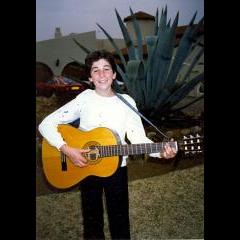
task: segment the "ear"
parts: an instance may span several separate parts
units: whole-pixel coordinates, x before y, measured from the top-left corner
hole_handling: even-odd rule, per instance
[[[117,76],[116,71],[113,75],[112,79],[113,78],[114,81],[116,78],[116,74]]]
[[[88,78],[90,82],[92,82],[92,78],[88,77],[90,78]]]

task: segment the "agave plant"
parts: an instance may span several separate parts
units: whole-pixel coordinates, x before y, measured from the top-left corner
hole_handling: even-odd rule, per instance
[[[167,5],[164,10],[162,9],[160,21],[158,17],[158,8],[156,12],[154,34],[150,36],[146,36],[145,40],[147,48],[147,59],[143,59],[143,38],[141,33],[139,24],[131,8],[130,12],[133,19],[133,25],[137,41],[136,47],[116,8],[115,10],[116,16],[123,35],[128,54],[128,61],[126,61],[121,51],[113,39],[103,27],[97,23],[97,25],[105,34],[120,58],[122,65],[122,69],[118,64],[117,71],[121,76],[126,86],[128,92],[135,100],[140,111],[158,120],[158,116],[166,115],[174,111],[180,110],[180,108],[175,108],[177,104],[186,97],[193,88],[204,79],[204,71],[191,79],[190,75],[194,67],[204,52],[203,46],[194,52],[194,56],[191,60],[191,62],[180,79],[179,76],[184,66],[184,62],[193,52],[194,47],[198,44],[197,30],[204,24],[203,17],[196,25],[194,22],[197,12],[193,16],[180,41],[177,49],[175,52],[175,42],[176,30],[178,23],[179,14],[178,12],[171,26],[171,20],[167,21]],[[87,53],[91,51],[87,49],[74,39],[74,41]],[[181,107],[182,109],[187,106],[203,97],[203,96]]]

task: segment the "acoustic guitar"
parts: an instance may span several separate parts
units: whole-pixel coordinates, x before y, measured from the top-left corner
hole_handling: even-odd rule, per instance
[[[107,128],[102,127],[94,129],[90,131],[83,131],[69,125],[59,125],[58,130],[68,145],[72,147],[84,149],[90,149],[90,151],[84,155],[88,161],[88,165],[85,167],[81,167],[75,166],[67,156],[48,143],[46,139],[43,138],[42,145],[42,160],[44,173],[49,183],[56,188],[61,189],[66,189],[74,186],[90,175],[105,177],[111,176],[121,164],[121,156],[128,155],[133,155],[146,153],[148,154],[153,153],[162,152],[165,142],[122,145],[117,134]],[[181,149],[188,153],[202,152],[201,145],[200,146],[201,139],[200,135],[188,137],[184,137],[182,142],[172,141],[168,142],[170,146],[176,149]]]

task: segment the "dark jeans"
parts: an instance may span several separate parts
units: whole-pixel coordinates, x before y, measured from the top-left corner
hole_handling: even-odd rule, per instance
[[[112,239],[130,239],[129,214],[128,180],[127,167],[120,167],[112,176],[108,177],[104,177],[90,176],[83,180],[80,185],[81,194],[83,219],[84,227],[84,239],[104,239],[104,235],[103,204],[103,192],[105,193],[106,203],[106,207],[108,215],[109,224],[110,232]]]

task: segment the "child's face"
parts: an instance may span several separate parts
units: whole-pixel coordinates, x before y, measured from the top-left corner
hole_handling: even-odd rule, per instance
[[[98,90],[102,92],[104,91],[108,91],[111,89],[111,85],[113,81],[116,77],[116,73],[113,73],[112,67],[111,66],[108,61],[104,59],[100,59],[100,60],[93,62],[93,64],[91,68],[90,76],[89,80],[94,83],[96,90]]]

